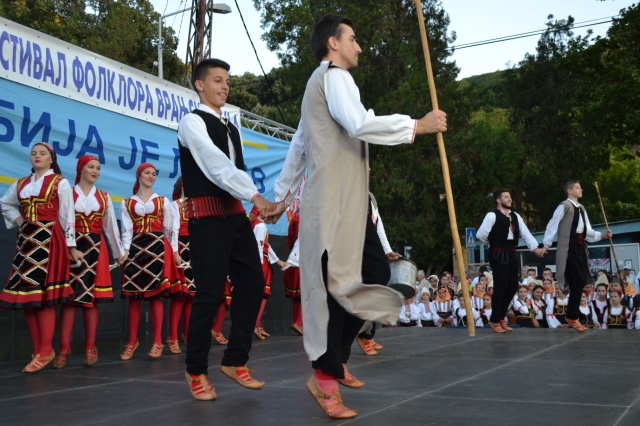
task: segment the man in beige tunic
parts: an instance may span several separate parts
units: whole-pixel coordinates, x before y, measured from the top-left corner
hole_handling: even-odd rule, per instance
[[[302,311],[305,326],[304,345],[315,371],[306,386],[326,413],[333,418],[352,418],[358,413],[343,406],[338,388],[338,378],[342,384],[352,379],[342,364],[339,349],[347,339],[351,345],[364,320],[389,324],[394,322],[402,304],[401,294],[385,286],[386,282],[362,283],[363,253],[368,205],[368,143],[387,145],[412,144],[416,135],[446,131],[446,115],[441,111],[433,111],[418,121],[402,115],[376,117],[371,110],[367,111],[360,102],[359,92],[348,70],[356,67],[361,49],[356,41],[351,19],[336,15],[326,15],[315,25],[311,39],[311,48],[320,65],[309,79],[303,99],[301,121],[275,189],[276,195],[281,201],[274,212],[267,214],[268,222],[276,220],[285,208],[286,200],[294,195],[306,168],[308,175],[300,207],[300,260]]]

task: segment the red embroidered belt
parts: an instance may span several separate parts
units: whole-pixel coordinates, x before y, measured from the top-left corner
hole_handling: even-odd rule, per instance
[[[190,219],[196,219],[210,217],[227,217],[240,214],[247,214],[240,200],[232,197],[201,196],[199,197],[193,197],[188,199],[185,208],[185,216]]]
[[[490,247],[490,251],[503,252],[511,252],[515,253],[517,249],[513,248],[495,247]]]

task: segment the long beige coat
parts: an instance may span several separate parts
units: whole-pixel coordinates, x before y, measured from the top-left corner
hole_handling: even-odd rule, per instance
[[[308,82],[302,103],[302,116],[301,121],[308,175],[301,201],[300,216],[300,259],[302,307],[304,327],[304,347],[311,360],[316,360],[326,352],[329,314],[327,303],[327,294],[322,275],[321,258],[325,250],[328,255],[328,269],[327,286],[330,293],[346,311],[362,319],[389,324],[394,322],[402,305],[402,295],[383,285],[366,285],[362,283],[361,269],[366,226],[368,195],[368,143],[350,137],[347,131],[334,120],[330,112],[325,94],[325,74],[331,64],[324,62],[315,71]]]

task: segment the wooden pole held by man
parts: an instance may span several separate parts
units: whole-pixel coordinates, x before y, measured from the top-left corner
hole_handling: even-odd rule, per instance
[[[473,317],[469,290],[467,280],[463,253],[457,223],[451,184],[447,157],[442,133],[437,133],[436,135],[441,161],[445,186],[445,190],[456,259],[458,266],[461,286],[463,294],[468,326],[468,332],[469,336],[475,336],[475,322]],[[414,0],[417,12],[428,80],[433,110],[439,110],[436,90],[433,75],[422,7],[421,0]]]

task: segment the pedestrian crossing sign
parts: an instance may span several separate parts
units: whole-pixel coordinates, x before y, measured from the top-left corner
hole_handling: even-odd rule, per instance
[[[466,228],[466,248],[471,249],[476,247],[476,229],[474,228]]]

